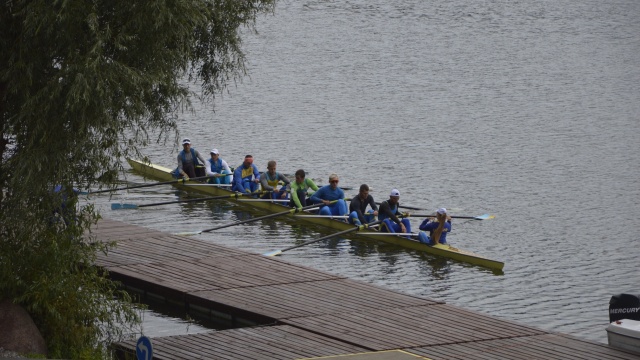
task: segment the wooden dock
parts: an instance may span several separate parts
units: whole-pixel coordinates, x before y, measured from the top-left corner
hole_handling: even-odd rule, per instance
[[[109,270],[110,276],[147,301],[157,301],[182,308],[193,317],[224,321],[231,329],[197,334],[152,338],[154,359],[329,359],[336,356],[343,360],[406,359],[640,359],[639,355],[617,350],[606,345],[546,331],[485,315],[424,298],[404,294],[297,265],[275,258],[228,248],[193,238],[177,236],[119,222],[103,219],[88,237],[94,241],[118,241],[118,246],[107,254],[98,256],[96,264]],[[136,340],[114,344],[120,358],[135,354]]]

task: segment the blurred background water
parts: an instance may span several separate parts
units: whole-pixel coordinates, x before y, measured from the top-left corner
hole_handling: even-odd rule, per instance
[[[268,160],[277,160],[279,171],[292,176],[299,167],[320,184],[327,184],[329,173],[338,172],[343,186],[371,185],[376,202],[385,200],[393,187],[401,191],[401,204],[429,209],[445,207],[456,215],[494,214],[496,219],[483,221],[454,221],[449,243],[506,263],[503,276],[483,269],[386,245],[340,238],[287,252],[282,259],[403,292],[439,300],[490,315],[605,343],[609,297],[624,292],[639,294],[640,168],[640,21],[640,2],[630,0],[584,1],[437,1],[403,0],[301,1],[281,0],[273,15],[262,16],[257,23],[259,34],[244,33],[249,75],[211,104],[195,103],[196,111],[181,115],[180,130],[206,158],[214,146],[233,167],[240,164],[245,154],[254,154],[256,165],[264,172]],[[169,187],[155,187],[93,198],[103,216],[169,232],[206,229],[253,215],[225,202],[195,203],[146,208],[132,211],[110,211],[109,204],[115,201],[146,203],[173,200],[185,194]],[[266,220],[199,235],[204,240],[259,253],[281,248],[330,233],[279,220]],[[144,150],[154,163],[175,168],[178,145],[156,143]],[[134,173],[122,177],[131,183],[144,181]],[[151,317],[150,328],[164,323]]]

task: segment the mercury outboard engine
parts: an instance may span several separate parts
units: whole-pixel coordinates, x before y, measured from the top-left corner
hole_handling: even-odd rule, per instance
[[[618,320],[625,319],[635,320],[640,321],[640,295],[622,294],[613,296],[610,300],[609,313],[610,320],[609,321],[610,323]]]

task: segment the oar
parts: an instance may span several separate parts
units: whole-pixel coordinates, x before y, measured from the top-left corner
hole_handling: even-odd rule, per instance
[[[378,220],[377,221],[363,225],[353,227],[353,228],[329,235],[316,239],[312,240],[296,245],[285,248],[280,250],[276,250],[262,254],[265,256],[275,256],[279,255],[284,252],[290,250],[307,245],[321,241],[338,236],[362,230],[381,222],[382,221]]]
[[[295,217],[314,218],[322,218],[341,219],[348,219],[349,217],[349,215],[312,215],[300,214],[296,214]]]
[[[186,183],[185,186],[196,186],[215,187],[231,187],[234,185],[230,184],[218,184],[200,183]]]
[[[288,199],[241,199],[238,201],[243,202],[289,202],[292,200]]]
[[[465,219],[481,220],[492,219],[496,217],[494,215],[486,214],[482,214],[484,215],[474,216],[462,216],[450,215],[448,216],[452,218]],[[409,214],[409,216],[414,217],[436,217],[436,215],[432,214]],[[404,215],[403,215],[403,217],[409,217]]]
[[[413,236],[417,236],[420,234],[418,233],[399,233],[379,232],[366,232],[368,233],[357,234],[359,235],[363,235],[367,236],[374,235],[387,235],[387,236],[391,235],[404,236],[402,237]]]
[[[151,184],[146,184],[126,187],[120,188],[111,189],[96,191],[90,191],[86,194],[93,194],[125,190],[140,188],[156,186],[161,185],[172,184],[181,182],[186,183],[187,180],[183,179],[178,179],[169,181],[153,183]],[[199,177],[189,178],[189,180],[196,180],[231,175],[229,174],[221,174],[217,175],[203,176]]]
[[[279,216],[290,214],[294,214],[298,209],[293,207],[292,209],[285,211],[263,216],[247,220],[240,221],[216,227],[204,230],[197,231],[193,232],[186,232],[178,233],[175,235],[186,236],[197,235],[202,233],[209,232],[220,229],[233,226],[265,219],[272,218]],[[305,210],[326,205],[322,203],[302,207],[302,210]],[[330,202],[333,203],[337,201],[337,200]]]
[[[400,208],[404,208],[412,210],[426,210],[426,209],[414,207],[402,205],[399,205]],[[377,205],[381,205],[381,203],[379,202],[375,202]]]
[[[165,205],[170,204],[192,202],[220,199],[237,198],[243,196],[260,194],[264,193],[261,191],[250,193],[235,193],[227,195],[198,198],[182,200],[171,201],[139,205],[133,204],[129,204],[111,203],[111,210],[128,209],[135,209],[145,207]]]

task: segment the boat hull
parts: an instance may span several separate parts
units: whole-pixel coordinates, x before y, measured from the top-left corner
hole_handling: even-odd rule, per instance
[[[626,319],[622,319],[611,323],[606,329],[608,338],[609,345],[616,348],[634,352],[640,354],[640,321]]]
[[[448,245],[438,244],[434,246],[429,246],[412,239],[396,235],[366,235],[374,231],[365,229],[358,232],[358,238],[365,238],[376,241],[381,241],[403,247],[471,264],[480,266],[499,271],[503,269],[504,263],[499,261],[486,258],[477,254],[452,247]],[[171,174],[172,169],[132,159],[127,159],[133,170],[145,177],[160,181],[167,181],[174,180]],[[353,229],[355,226],[340,220],[307,216],[303,213],[292,215],[290,217],[339,231]],[[204,186],[200,183],[193,181],[189,181],[182,183],[178,183],[173,186],[190,191],[213,196],[232,195],[233,192],[222,187],[210,186]],[[277,203],[265,202],[244,202],[231,196],[228,200],[253,208],[262,209],[271,212],[282,212],[286,207]]]

